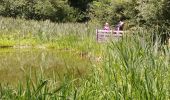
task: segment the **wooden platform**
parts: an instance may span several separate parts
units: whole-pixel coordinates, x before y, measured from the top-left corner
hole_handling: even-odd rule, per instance
[[[120,39],[123,35],[123,31],[119,31],[109,30],[100,30],[96,29],[96,38],[98,42],[106,42],[110,40],[114,40],[112,39],[116,40]]]

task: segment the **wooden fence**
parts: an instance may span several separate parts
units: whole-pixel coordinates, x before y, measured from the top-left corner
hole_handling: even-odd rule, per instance
[[[115,39],[116,40],[120,39],[123,35],[123,31],[119,31],[109,30],[100,30],[96,29],[96,38],[98,42],[107,42],[107,41]]]

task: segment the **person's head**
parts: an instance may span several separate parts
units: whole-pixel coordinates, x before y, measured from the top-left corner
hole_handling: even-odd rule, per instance
[[[109,26],[109,22],[108,24],[106,21],[105,26]]]
[[[124,23],[121,19],[119,23],[121,25],[123,25]]]

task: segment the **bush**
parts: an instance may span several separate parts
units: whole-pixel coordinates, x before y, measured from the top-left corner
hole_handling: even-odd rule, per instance
[[[13,17],[19,17],[29,19],[43,20],[50,19],[50,20],[60,22],[73,21],[73,22],[77,20],[78,10],[74,8],[69,6],[67,0],[59,0],[55,1],[51,0],[40,0],[36,1],[28,0],[1,0],[0,6],[1,10],[0,11],[0,15],[4,16]]]

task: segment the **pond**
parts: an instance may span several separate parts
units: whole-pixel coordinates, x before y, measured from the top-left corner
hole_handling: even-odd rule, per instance
[[[66,50],[61,51],[53,49],[41,49],[23,48],[21,49],[7,48],[2,49],[1,47],[0,52],[0,83],[7,84],[13,84],[24,81],[26,75],[35,75],[35,73],[41,73],[47,77],[53,77],[54,73],[57,77],[57,78],[62,80],[63,75],[66,74],[74,74],[74,76],[79,77],[86,74],[88,71],[90,65],[90,61],[88,59],[79,57],[79,54],[74,51]]]

